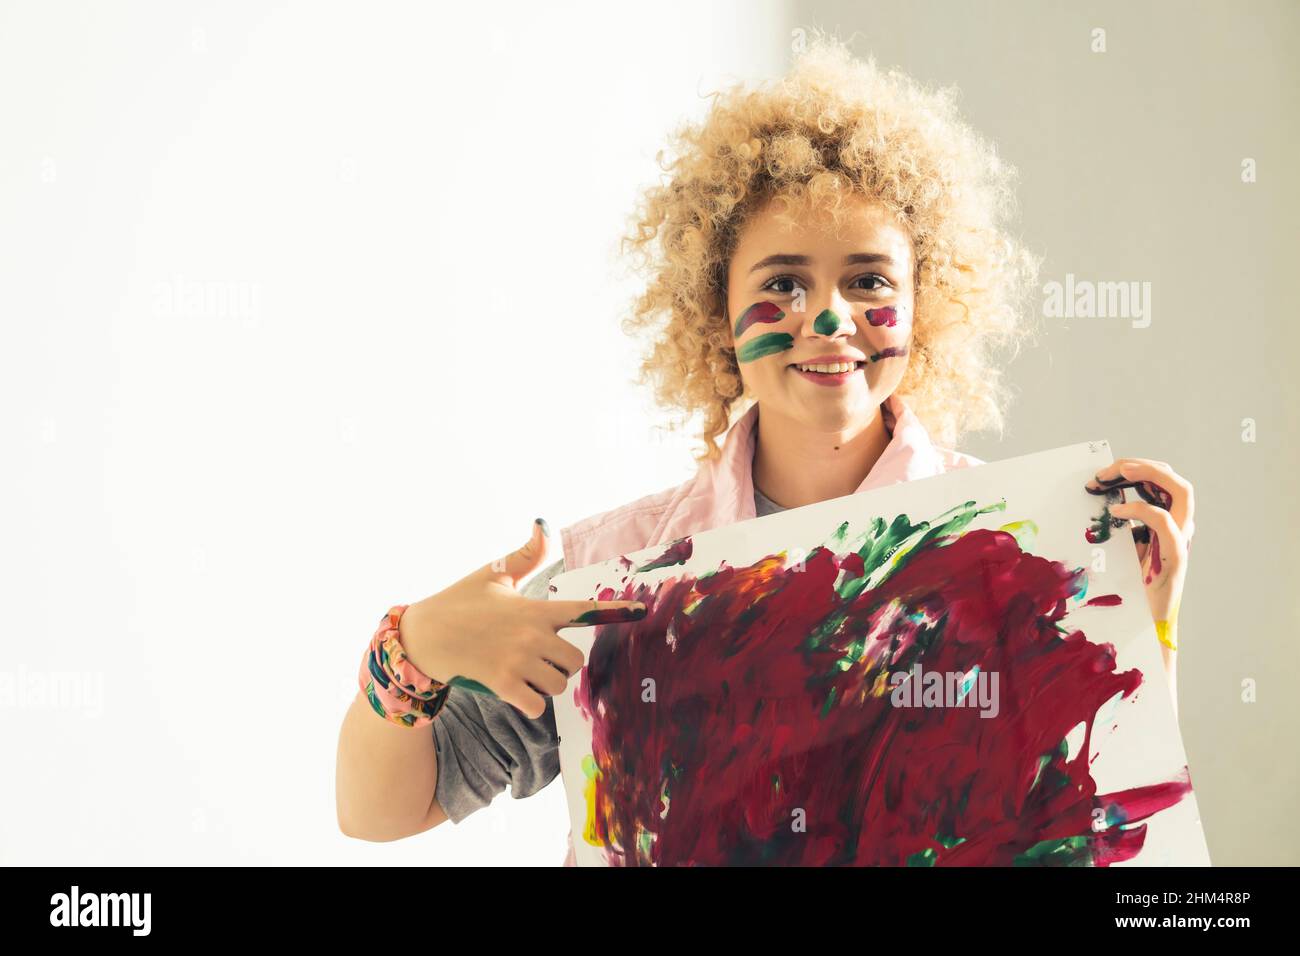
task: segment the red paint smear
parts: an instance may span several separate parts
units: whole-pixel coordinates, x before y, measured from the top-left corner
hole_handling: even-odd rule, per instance
[[[892,307],[883,307],[885,308],[871,309],[867,310],[865,314],[869,324],[873,326],[895,327],[897,321],[896,310]]]
[[[693,555],[693,540],[688,536],[672,542],[659,556],[640,566],[637,570],[641,572],[683,563]]]
[[[1162,486],[1150,481],[1142,481],[1134,484],[1135,489],[1142,498],[1148,503],[1165,510],[1170,510],[1173,498],[1170,492]]]
[[[784,318],[784,313],[776,304],[769,301],[756,303],[747,309],[738,320],[734,333],[734,338],[738,340],[749,328],[756,324],[763,323],[772,323]]]
[[[1119,606],[1122,602],[1121,595],[1111,594],[1109,595],[1101,595],[1093,598],[1087,601],[1084,606]]]
[[[816,548],[799,569],[776,556],[711,574],[601,591],[600,600],[643,599],[651,610],[643,621],[599,629],[573,700],[593,719],[593,756],[599,769],[596,827],[610,865],[897,865],[924,860],[936,865],[1005,865],[1019,862],[1106,865],[1136,857],[1145,840],[1146,824],[1120,828],[1178,802],[1191,788],[1177,782],[1100,795],[1088,769],[1093,723],[1099,708],[1118,694],[1128,699],[1143,681],[1137,669],[1116,673],[1114,648],[1063,627],[1068,599],[1081,591],[1085,573],[1022,551],[1010,533],[977,529],[921,548],[878,587],[845,600],[834,585],[862,574],[863,558]],[[926,671],[999,673],[1000,713],[986,720],[978,707],[902,708],[864,690],[916,663]],[[1065,760],[1063,740],[1081,722],[1086,735],[1073,760]],[[1114,825],[1093,831],[1098,807]],[[642,700],[646,678],[654,680],[655,702]],[[792,828],[796,810],[805,814],[806,832]],[[843,617],[841,630],[823,627]],[[834,631],[820,643],[809,636]]]
[[[1152,528],[1150,536],[1149,555],[1150,559],[1149,572],[1145,577],[1145,584],[1150,584],[1154,578],[1159,575],[1162,567],[1161,562],[1159,546],[1159,534]]]

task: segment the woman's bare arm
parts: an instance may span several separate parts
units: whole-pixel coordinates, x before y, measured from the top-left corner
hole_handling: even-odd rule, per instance
[[[425,728],[407,728],[377,717],[363,693],[358,691],[347,712],[339,739],[336,776],[336,798],[339,829],[350,837],[375,842],[394,841],[431,829],[449,818],[434,797],[437,778],[436,749],[432,732]]]

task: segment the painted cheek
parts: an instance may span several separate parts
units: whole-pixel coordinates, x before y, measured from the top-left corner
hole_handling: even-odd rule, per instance
[[[794,341],[793,336],[787,333],[766,333],[749,340],[737,349],[737,358],[739,362],[750,362],[768,355],[791,349]]]
[[[909,351],[908,347],[903,346],[897,347],[888,347],[869,356],[869,360],[874,363],[889,358],[902,357],[907,355]]]
[[[785,314],[775,303],[765,301],[756,303],[747,308],[738,319],[734,328],[734,336],[737,341],[753,325],[765,323],[773,323],[785,318]]]
[[[898,321],[898,315],[895,307],[882,307],[884,308],[870,309],[866,310],[865,316],[869,325],[876,327],[882,326],[891,328],[896,326]]]

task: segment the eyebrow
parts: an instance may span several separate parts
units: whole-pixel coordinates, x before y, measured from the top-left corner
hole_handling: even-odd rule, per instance
[[[776,254],[765,257],[749,269],[751,273],[772,265],[809,265],[812,261],[810,256],[796,254]],[[890,256],[878,253],[857,253],[846,256],[843,265],[864,264],[883,264],[896,266],[897,262]]]

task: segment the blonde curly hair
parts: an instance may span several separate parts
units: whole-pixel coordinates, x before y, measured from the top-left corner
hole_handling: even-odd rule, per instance
[[[656,157],[667,180],[644,191],[620,247],[647,276],[646,287],[621,325],[628,335],[648,334],[652,344],[640,367],[639,384],[653,383],[658,403],[687,413],[670,427],[701,413],[703,449],[696,461],[714,460],[720,453],[718,439],[732,424],[732,410],[744,391],[726,314],[727,267],[746,217],[775,197],[786,219],[818,208],[842,223],[847,194],[855,193],[884,204],[912,234],[916,263],[913,339],[908,369],[897,390],[939,443],[952,446],[966,430],[1003,426],[1004,386],[990,356],[994,346],[1016,346],[1031,331],[1021,305],[1035,284],[1040,261],[1003,230],[1002,219],[1013,207],[1015,169],[1000,161],[993,148],[958,117],[954,88],[930,92],[906,75],[855,59],[841,41],[816,33],[784,79],[751,89],[739,84],[711,95],[712,106],[702,123],[683,123],[670,137],[676,157],[665,165],[663,149]]]

